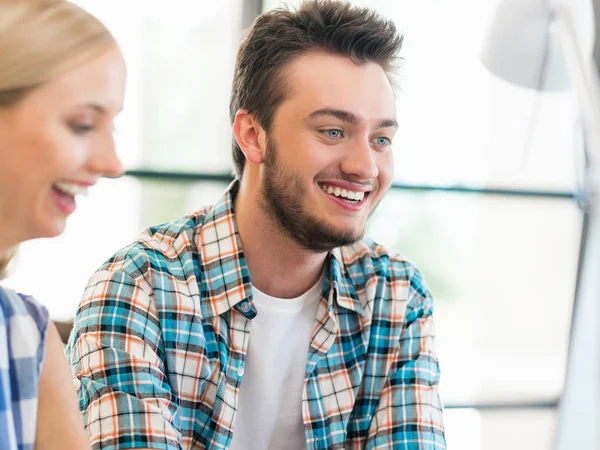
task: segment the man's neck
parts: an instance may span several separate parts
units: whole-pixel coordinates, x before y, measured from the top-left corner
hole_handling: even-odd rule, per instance
[[[302,248],[281,230],[271,217],[264,212],[256,190],[251,190],[248,185],[242,180],[236,197],[234,201],[234,212],[243,250],[250,273],[252,283],[256,288],[270,296],[280,298],[293,298],[301,295],[308,290],[318,281],[321,276],[327,253],[315,253]]]

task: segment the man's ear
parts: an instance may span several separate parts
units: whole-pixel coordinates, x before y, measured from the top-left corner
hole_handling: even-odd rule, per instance
[[[265,145],[265,134],[262,127],[255,118],[255,116],[244,109],[240,109],[235,116],[233,126],[233,134],[240,148],[249,162],[257,165],[262,163],[264,159]]]

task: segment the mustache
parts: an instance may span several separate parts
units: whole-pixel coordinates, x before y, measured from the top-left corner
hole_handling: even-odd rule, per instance
[[[376,190],[378,188],[378,184],[376,180],[362,180],[354,176],[345,174],[336,174],[320,174],[315,177],[315,182],[340,181],[348,182],[366,187],[370,187],[372,190]]]

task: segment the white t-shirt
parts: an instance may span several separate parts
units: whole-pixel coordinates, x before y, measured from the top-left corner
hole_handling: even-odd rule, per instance
[[[252,292],[258,315],[252,320],[244,374],[241,383],[238,407],[235,419],[231,450],[303,450],[307,448],[302,415],[302,397],[306,367],[312,331],[315,325],[317,309],[322,292],[323,278],[302,296],[292,299],[282,299],[271,297],[254,288]]]

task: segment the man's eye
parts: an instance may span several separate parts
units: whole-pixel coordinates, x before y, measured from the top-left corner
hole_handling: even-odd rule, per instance
[[[343,135],[342,131],[338,129],[330,129],[326,130],[323,130],[323,133],[328,137],[334,139],[338,139],[342,137]]]
[[[386,137],[379,137],[377,138],[376,139],[376,144],[382,146],[389,145],[392,143],[391,139],[390,139]]]

